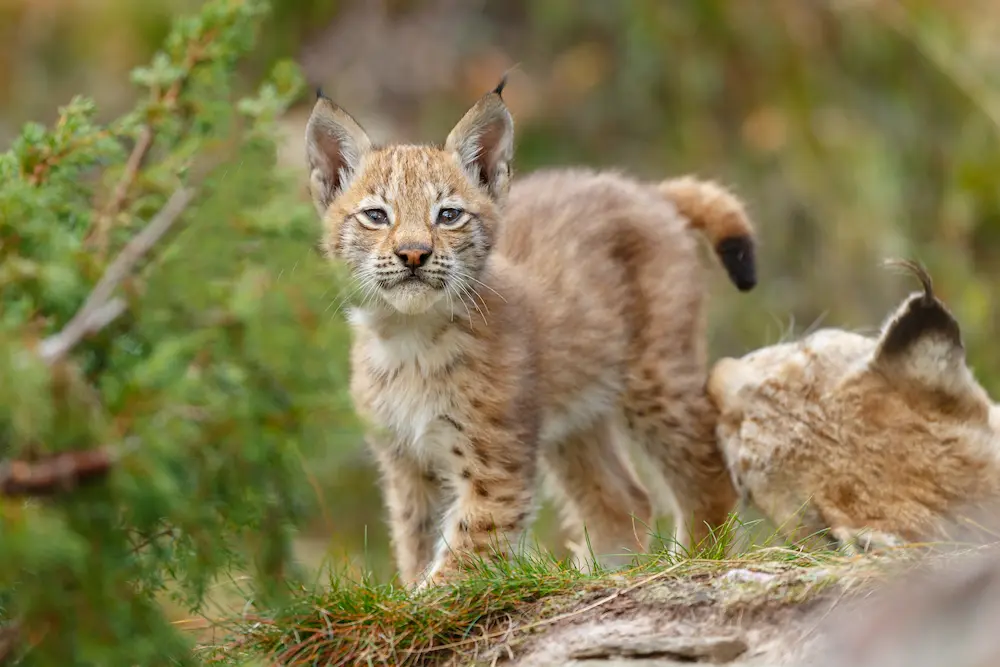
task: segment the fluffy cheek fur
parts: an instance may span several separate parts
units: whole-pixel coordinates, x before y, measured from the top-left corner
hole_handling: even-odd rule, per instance
[[[335,206],[330,208],[325,217],[325,232],[323,242],[323,250],[328,259],[345,261],[355,275],[365,270],[365,259],[371,256],[375,244],[375,240],[370,232],[366,234],[366,230],[348,215],[346,210]]]
[[[461,285],[468,286],[475,285],[484,268],[492,246],[492,237],[489,226],[479,219],[474,219],[459,230],[439,232],[435,240],[437,258],[434,262],[442,273],[443,279],[453,288],[457,288]]]

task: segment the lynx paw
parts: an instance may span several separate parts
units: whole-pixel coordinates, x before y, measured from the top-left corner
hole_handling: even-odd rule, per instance
[[[893,534],[867,528],[861,529],[839,527],[832,529],[830,534],[837,542],[842,550],[849,555],[857,555],[863,553],[880,553],[902,546],[905,541]]]
[[[462,572],[459,564],[455,558],[449,556],[432,564],[421,579],[417,583],[413,589],[417,592],[426,590],[429,588],[445,585],[453,582],[460,577]]]

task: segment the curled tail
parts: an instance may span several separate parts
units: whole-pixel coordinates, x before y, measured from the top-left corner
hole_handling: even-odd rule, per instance
[[[715,182],[686,176],[679,178],[665,180],[658,185],[660,192],[672,202],[680,214],[689,221],[689,227],[699,231],[708,239],[733,283],[741,291],[750,291],[757,284],[754,229],[740,199]]]

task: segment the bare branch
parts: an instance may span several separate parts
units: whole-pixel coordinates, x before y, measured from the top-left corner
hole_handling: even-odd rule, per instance
[[[95,449],[63,452],[32,462],[17,460],[0,462],[0,496],[40,496],[47,495],[71,488],[79,484],[104,475],[109,471],[117,458],[115,451],[105,447],[100,447]]]
[[[103,329],[124,312],[126,305],[123,299],[113,297],[113,292],[129,275],[137,264],[167,232],[177,220],[194,197],[194,188],[182,187],[176,191],[146,227],[130,241],[107,269],[101,279],[88,296],[84,304],[61,331],[43,340],[38,351],[43,360],[50,365],[60,360],[85,337]]]
[[[106,208],[99,213],[91,236],[95,238],[102,256],[106,250],[109,232],[115,216],[121,209],[129,190],[136,178],[142,162],[152,145],[154,138],[154,131],[150,125],[146,125],[142,129],[134,147],[128,159],[122,176],[116,186],[110,202]]]

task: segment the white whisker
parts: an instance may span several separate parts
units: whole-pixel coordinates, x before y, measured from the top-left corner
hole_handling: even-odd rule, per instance
[[[482,296],[473,286],[466,284],[467,289],[471,292],[474,297],[478,297],[479,301],[484,309],[488,314],[491,314],[490,310],[485,300]]]
[[[445,293],[448,298],[449,303],[450,317],[450,321],[454,323],[454,307],[453,300],[451,292],[451,287],[445,282]]]
[[[457,275],[468,280],[471,280],[488,289],[506,303],[505,297],[496,290],[485,283],[470,275],[460,271],[453,269],[453,272]]]
[[[465,294],[469,295],[474,307],[478,311],[484,322],[484,326],[488,326],[488,321],[486,315],[480,307],[470,292],[468,285],[463,281],[459,280],[454,282]]]
[[[356,294],[360,291],[363,285],[352,278],[349,284],[340,290],[335,298],[330,300],[329,304],[323,312],[324,315],[336,301],[337,306],[330,318],[336,317],[346,303]]]
[[[472,316],[465,299],[463,295],[456,289],[454,294],[458,297],[460,302],[466,310],[467,314],[470,324],[471,324],[473,320],[473,316]],[[452,285],[449,284],[448,290],[452,290]]]

